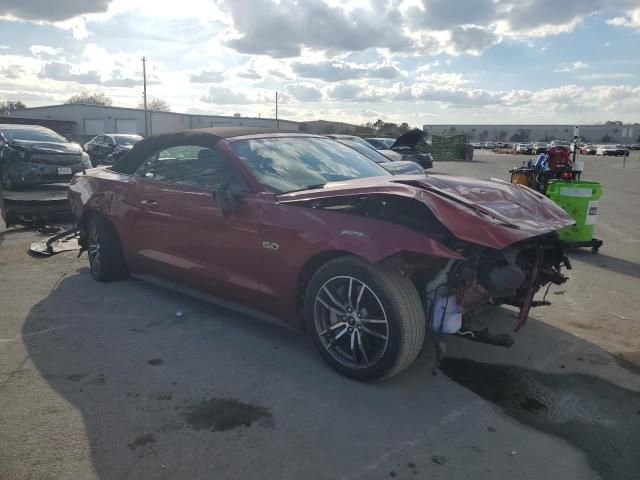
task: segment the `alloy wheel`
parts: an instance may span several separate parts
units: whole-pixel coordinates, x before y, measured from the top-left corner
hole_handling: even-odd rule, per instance
[[[377,363],[387,350],[389,336],[389,327],[387,315],[381,301],[371,287],[360,280],[350,276],[335,276],[324,283],[317,293],[314,306],[314,318],[317,334],[325,350],[337,361],[346,367],[360,369],[369,367]]]
[[[97,226],[95,222],[91,222],[91,226],[89,234],[88,253],[90,264],[91,270],[94,276],[99,276],[101,271],[101,262],[100,239]]]

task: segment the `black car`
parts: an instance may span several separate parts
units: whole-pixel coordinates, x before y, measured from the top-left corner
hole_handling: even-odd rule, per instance
[[[104,164],[112,164],[130,150],[134,144],[142,139],[140,135],[124,134],[107,134],[96,136],[84,145],[84,149],[90,156],[93,165]]]
[[[433,158],[430,152],[430,146],[425,140],[426,133],[419,129],[413,129],[397,138],[393,145],[391,146],[391,150],[402,154],[403,160],[417,163],[425,169],[433,168]]]
[[[415,162],[409,161],[393,161],[388,158],[377,151],[375,148],[366,146],[358,142],[346,139],[335,139],[336,141],[353,149],[377,163],[391,173],[395,175],[406,174],[424,174],[424,168]]]
[[[0,176],[4,190],[12,190],[31,185],[69,181],[74,174],[92,166],[88,156],[78,144],[69,142],[66,138],[47,128],[35,125],[0,124]]]

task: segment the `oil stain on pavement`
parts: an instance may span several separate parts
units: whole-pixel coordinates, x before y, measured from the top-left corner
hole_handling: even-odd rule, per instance
[[[207,400],[204,400],[188,409],[184,416],[187,423],[192,428],[198,430],[206,429],[212,431],[227,431],[242,426],[249,427],[255,422],[261,421],[263,423],[270,424],[272,419],[270,410],[264,407],[247,404],[231,399],[212,398]]]
[[[525,425],[561,438],[583,451],[586,455],[590,464],[603,478],[619,480],[637,480],[640,476],[640,392],[625,389],[594,376],[579,374],[551,374],[514,366],[487,364],[459,358],[444,358],[440,367],[443,373],[453,380],[487,400],[497,405],[509,415]]]
[[[130,449],[134,450],[139,447],[143,447],[149,444],[155,444],[156,442],[155,436],[152,434],[146,434],[135,438],[137,439],[127,445]]]

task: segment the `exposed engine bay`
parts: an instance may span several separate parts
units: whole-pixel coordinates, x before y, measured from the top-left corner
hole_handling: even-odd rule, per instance
[[[546,299],[534,300],[535,294],[542,288],[551,284],[560,285],[568,280],[561,272],[563,266],[571,270],[571,264],[565,255],[555,233],[549,235],[528,240],[499,251],[482,248],[472,248],[464,260],[451,260],[425,287],[425,304],[430,329],[443,333],[461,333],[468,332],[462,319],[464,314],[473,314],[488,305],[511,305],[519,308],[518,321],[513,331],[518,331],[526,323],[531,307],[550,305]]]

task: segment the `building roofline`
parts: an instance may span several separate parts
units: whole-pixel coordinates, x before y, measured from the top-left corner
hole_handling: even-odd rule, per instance
[[[298,124],[301,123],[293,120],[279,119],[268,117],[248,117],[242,116],[240,117],[221,115],[185,113],[164,111],[160,112],[153,112],[156,113],[168,114],[192,117],[207,117],[233,119],[260,120],[270,120],[294,123]],[[77,103],[73,104],[60,104],[35,107],[30,107],[20,110],[34,110],[50,108],[67,107],[75,107],[80,106],[84,107],[103,108],[140,112],[144,112],[144,109],[103,105],[96,105],[90,104]]]

